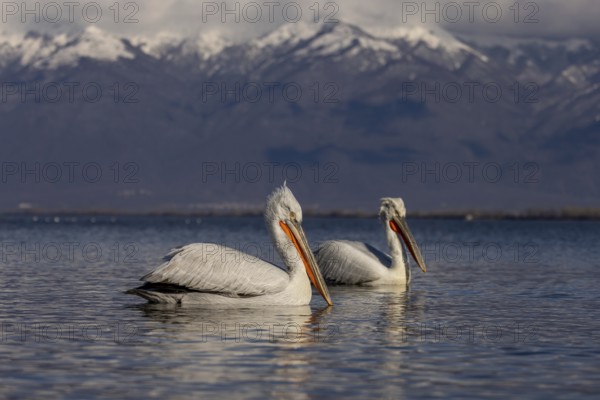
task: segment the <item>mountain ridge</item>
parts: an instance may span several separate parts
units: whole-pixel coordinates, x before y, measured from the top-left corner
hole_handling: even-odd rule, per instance
[[[286,178],[322,209],[369,209],[383,195],[400,195],[419,205],[421,210],[456,208],[522,208],[596,205],[600,191],[597,138],[600,116],[600,49],[592,41],[514,41],[507,45],[484,43],[433,30],[373,33],[356,26],[341,23],[321,26],[287,25],[260,37],[237,43],[197,37],[167,37],[154,42],[141,38],[123,38],[90,28],[77,34],[52,36],[28,33],[22,41],[5,33],[0,38],[1,116],[5,125],[0,156],[3,162],[31,164],[72,161],[101,163],[106,177],[113,163],[138,165],[140,180],[136,183],[102,181],[91,185],[86,182],[25,182],[10,175],[3,184],[5,195],[0,201],[0,210],[13,209],[21,202],[44,208],[92,208],[155,209],[179,203],[184,210],[189,204],[244,200],[258,204],[266,192]],[[501,165],[503,178],[497,182],[486,181],[479,170],[477,182],[467,181],[468,164]],[[258,180],[243,176],[243,166],[262,165]],[[526,164],[537,165],[536,182],[523,182]],[[267,163],[288,165],[287,177],[281,170],[273,177],[268,174]],[[444,167],[460,166],[460,181],[444,175]],[[231,174],[206,174],[216,164],[223,170],[239,168]],[[300,166],[301,178],[289,179],[294,164]],[[53,83],[63,91],[56,102],[52,97]],[[68,82],[77,83],[72,100],[68,95]],[[94,89],[102,91],[96,102]],[[422,171],[410,174],[415,165]]]

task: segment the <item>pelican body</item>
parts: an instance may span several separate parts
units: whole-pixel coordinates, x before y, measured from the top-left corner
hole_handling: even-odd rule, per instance
[[[321,244],[315,252],[317,263],[321,268],[324,276],[328,282],[336,284],[377,286],[382,285],[406,285],[410,284],[411,274],[408,259],[403,249],[400,237],[423,272],[426,272],[426,267],[420,251],[406,222],[406,210],[402,199],[398,198],[381,198],[380,216],[383,223],[386,237],[390,251],[390,256],[366,243],[345,240],[327,241]]]
[[[265,213],[266,224],[276,248],[288,268],[287,272],[264,260],[225,246],[212,243],[197,243],[174,249],[165,257],[164,263],[141,279],[145,284],[126,293],[138,295],[154,303],[196,304],[240,307],[274,305],[304,306],[310,303],[312,295],[311,281],[330,306],[332,302],[325,281],[319,269],[302,228],[302,210],[291,191],[285,185],[275,190],[268,198]]]

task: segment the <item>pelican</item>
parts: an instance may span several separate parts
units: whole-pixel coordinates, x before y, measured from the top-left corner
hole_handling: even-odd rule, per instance
[[[126,293],[138,295],[154,303],[196,304],[239,307],[277,305],[303,306],[309,304],[312,296],[311,281],[328,304],[332,305],[329,292],[301,226],[302,218],[302,210],[294,196],[285,184],[276,190],[268,197],[265,213],[266,224],[276,248],[288,268],[287,272],[268,262],[237,250],[213,243],[197,243],[174,249],[165,257],[164,263],[141,279],[145,284]]]
[[[391,257],[381,251],[366,243],[345,240],[327,241],[321,244],[315,252],[317,263],[321,267],[326,280],[336,284],[361,285],[375,286],[380,285],[406,285],[410,283],[411,275],[407,257],[398,236],[400,236],[413,257],[423,272],[427,272],[423,258],[405,219],[406,211],[403,200],[399,198],[381,198],[380,217],[384,224],[384,228],[391,255]]]

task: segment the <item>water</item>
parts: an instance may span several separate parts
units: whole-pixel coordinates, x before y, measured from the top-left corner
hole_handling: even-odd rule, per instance
[[[335,306],[328,309],[316,294],[310,307],[279,307],[249,310],[219,310],[145,305],[142,299],[122,293],[138,284],[138,278],[158,264],[169,248],[181,244],[206,241],[220,242],[275,261],[263,223],[260,218],[58,218],[3,218],[0,225],[0,398],[198,398],[211,395],[259,398],[278,396],[305,398],[334,396],[395,398],[414,397],[506,398],[514,393],[527,398],[596,397],[600,392],[600,289],[600,222],[550,222],[411,220],[410,225],[427,261],[428,273],[423,275],[413,264],[413,280],[410,290],[330,287]],[[303,225],[311,243],[333,238],[364,240],[385,249],[381,226],[373,219],[307,219]]]

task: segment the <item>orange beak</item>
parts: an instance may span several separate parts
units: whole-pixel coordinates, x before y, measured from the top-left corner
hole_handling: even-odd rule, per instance
[[[402,238],[413,258],[417,263],[424,273],[426,271],[426,267],[423,258],[414,238],[404,218],[399,218],[395,217],[389,221],[391,229],[395,232]]]
[[[309,279],[321,295],[330,306],[333,305],[329,292],[322,275],[307,241],[301,225],[293,221],[279,221],[280,226],[293,244],[299,254],[304,265]]]

